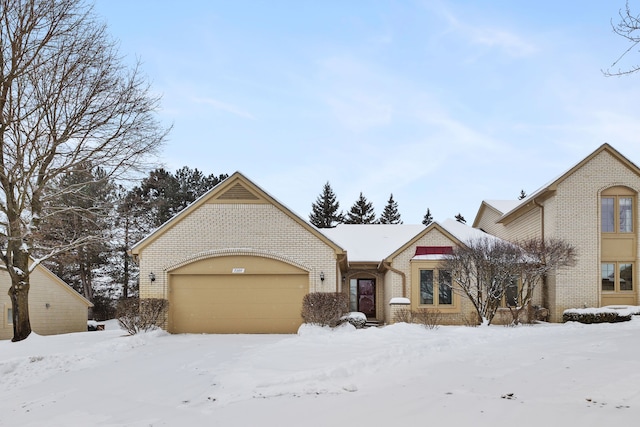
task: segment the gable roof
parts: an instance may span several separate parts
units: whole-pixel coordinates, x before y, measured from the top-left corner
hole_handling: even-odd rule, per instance
[[[521,203],[521,200],[486,200],[482,201],[497,211],[503,214],[510,211]]]
[[[38,263],[35,267],[34,271],[38,271],[42,273],[52,281],[64,291],[72,296],[81,302],[89,308],[95,305],[78,292],[71,286],[42,264]],[[0,266],[1,270],[7,271],[6,265],[2,264]],[[31,258],[30,265],[32,265],[34,261]]]
[[[250,204],[271,204],[328,245],[338,254],[343,254],[344,250],[338,245],[306,221],[277,200],[264,190],[239,172],[236,172],[211,189],[177,214],[134,245],[131,249],[131,254],[135,256],[148,245],[166,232],[204,204],[210,203],[233,204],[237,203]]]
[[[495,212],[501,216],[505,213],[508,212],[518,206],[521,202],[521,200],[483,200],[474,220],[473,227],[477,227],[485,211],[489,209]]]
[[[450,234],[456,238],[461,243],[465,244],[471,240],[483,238],[487,237],[494,239],[498,239],[498,238],[481,230],[459,222],[453,219],[447,219],[441,224],[444,229]]]
[[[349,263],[354,262],[383,263],[392,261],[398,254],[415,245],[418,240],[433,230],[437,230],[457,244],[463,245],[471,239],[485,237],[496,238],[484,232],[452,219],[448,219],[441,223],[434,222],[427,226],[420,224],[340,224],[334,228],[322,229],[322,232],[346,249]]]
[[[453,219],[447,219],[443,222],[433,222],[413,237],[392,253],[382,260],[383,262],[390,262],[398,255],[410,247],[415,245],[417,241],[433,230],[437,230],[458,245],[464,245],[470,240],[476,238],[486,237],[498,239],[498,238],[483,231],[459,222]]]
[[[594,158],[604,152],[606,152],[618,160],[623,165],[640,177],[640,168],[606,142],[593,152],[558,177],[544,185],[534,192],[522,200],[515,206],[504,214],[499,220],[500,223],[514,219],[536,206],[539,200],[543,200],[553,195],[561,183]]]

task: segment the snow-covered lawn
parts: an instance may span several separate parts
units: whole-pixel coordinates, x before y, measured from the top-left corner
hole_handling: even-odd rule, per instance
[[[156,332],[129,337],[109,322],[107,330],[48,337],[34,336],[19,344],[0,340],[0,426],[343,426],[416,426],[431,425],[470,426],[574,426],[637,425],[640,415],[640,318],[636,316],[628,323],[584,325],[575,323],[515,327],[441,327],[435,330],[404,324],[361,330],[345,328],[334,331],[303,327],[298,335],[172,335]]]

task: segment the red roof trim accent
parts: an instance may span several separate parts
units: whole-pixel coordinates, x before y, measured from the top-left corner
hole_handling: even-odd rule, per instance
[[[453,253],[453,248],[450,246],[417,246],[415,256],[422,255],[445,255]]]

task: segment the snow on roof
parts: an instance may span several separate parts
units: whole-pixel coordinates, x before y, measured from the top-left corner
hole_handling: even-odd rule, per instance
[[[490,206],[497,210],[503,214],[510,211],[520,204],[522,200],[484,200],[485,203]]]
[[[455,237],[461,242],[466,243],[471,240],[488,237],[497,239],[498,238],[481,230],[467,225],[459,222],[453,219],[448,219],[443,222],[438,224],[443,228]]]
[[[409,241],[426,228],[421,224],[414,225],[398,224],[340,224],[334,228],[321,229],[319,231],[347,251],[349,262],[380,262]]]
[[[434,254],[430,255],[416,255],[411,259],[414,260],[426,260],[437,261],[441,260],[446,259],[446,255],[444,254]]]

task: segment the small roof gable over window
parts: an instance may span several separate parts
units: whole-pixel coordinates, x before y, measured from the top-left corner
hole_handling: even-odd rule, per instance
[[[415,256],[424,255],[447,255],[453,253],[453,248],[450,246],[417,246]]]

